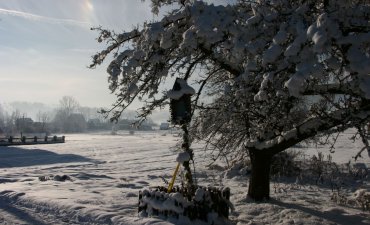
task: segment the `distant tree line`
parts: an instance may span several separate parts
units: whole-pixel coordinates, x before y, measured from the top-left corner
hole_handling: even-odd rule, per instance
[[[135,120],[135,113],[131,112],[127,113],[118,120],[117,123],[112,123],[98,112],[99,108],[87,107],[82,107],[75,98],[71,96],[64,96],[59,101],[58,107],[56,109],[47,111],[38,111],[37,115],[32,118],[25,112],[17,108],[10,112],[6,110],[0,104],[0,135],[4,136],[40,133],[44,133],[48,134],[53,133],[77,133],[93,131],[112,130],[127,130],[131,129],[150,130],[155,125],[153,121],[149,119],[137,127],[133,127],[133,123]]]

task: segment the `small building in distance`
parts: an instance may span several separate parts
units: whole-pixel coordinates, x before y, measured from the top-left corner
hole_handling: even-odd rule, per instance
[[[15,124],[16,128],[22,132],[29,133],[35,132],[34,131],[34,122],[31,118],[23,117],[22,118],[18,118],[15,120]]]
[[[170,124],[168,123],[161,123],[160,126],[160,130],[169,130],[170,126]]]

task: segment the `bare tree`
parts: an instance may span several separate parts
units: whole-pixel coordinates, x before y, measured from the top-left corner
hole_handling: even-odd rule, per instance
[[[65,113],[68,116],[78,111],[80,107],[80,105],[76,99],[72,96],[63,96],[59,102],[59,109]]]
[[[0,128],[3,130],[5,127],[6,122],[5,113],[6,113],[0,103]]]
[[[69,132],[73,131],[76,132],[76,129],[74,129],[75,116],[74,115],[79,112],[80,106],[78,102],[74,97],[70,96],[63,96],[61,100],[59,102],[59,107],[56,112],[56,114],[54,118],[54,123],[57,128],[61,131],[65,132]]]
[[[47,125],[50,121],[51,120],[50,115],[48,112],[43,112],[39,111],[37,114],[37,118],[39,122],[40,122],[42,127],[41,128],[43,132],[46,132],[47,130]]]

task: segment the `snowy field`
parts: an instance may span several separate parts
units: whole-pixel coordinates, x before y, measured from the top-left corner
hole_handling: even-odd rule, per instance
[[[133,135],[123,132],[115,136],[107,134],[75,134],[66,136],[66,143],[62,144],[7,147],[0,147],[0,224],[139,224],[172,224],[172,223],[153,218],[139,218],[137,213],[138,193],[141,189],[157,185],[164,185],[162,177],[169,180],[176,165],[175,159],[177,154],[174,147],[179,138],[167,132],[137,132]],[[192,147],[196,150],[197,176],[200,185],[223,185],[231,188],[231,200],[235,208],[231,215],[231,224],[340,224],[370,224],[370,213],[362,211],[359,207],[340,206],[331,201],[331,189],[313,185],[303,185],[281,182],[271,182],[271,201],[257,204],[246,199],[248,176],[225,176],[225,170],[206,170],[207,160],[203,157],[199,144]],[[353,149],[358,149],[362,147],[361,143],[351,143],[348,132],[339,138],[333,160],[340,163],[346,163],[354,153]],[[306,151],[306,154],[316,154],[319,150],[328,153],[326,148],[305,147],[300,149]],[[369,176],[356,187],[364,188],[370,191]],[[370,160],[365,153],[363,163],[370,167]],[[64,174],[67,180],[61,182]],[[174,223],[181,224],[181,220]]]

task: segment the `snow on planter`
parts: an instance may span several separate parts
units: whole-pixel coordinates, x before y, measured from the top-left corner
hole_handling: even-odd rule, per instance
[[[199,220],[203,221],[209,224],[224,224],[227,220],[229,215],[229,211],[232,206],[229,200],[230,196],[230,188],[222,188],[194,186],[191,190],[177,186],[172,189],[171,193],[167,193],[167,187],[157,187],[153,189],[145,189],[139,192],[139,215],[143,217],[159,217],[174,220],[184,220],[184,219],[192,221]]]

